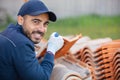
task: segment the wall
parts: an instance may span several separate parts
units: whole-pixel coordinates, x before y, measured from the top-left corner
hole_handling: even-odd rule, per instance
[[[120,15],[120,0],[42,0],[49,8],[49,9],[54,11],[57,15],[60,18],[72,16],[83,15],[91,14],[106,15],[112,16],[113,15]],[[24,0],[0,0],[0,8],[4,8],[7,12],[15,18],[16,18],[17,13],[20,7],[24,2]],[[0,12],[1,14],[1,10]]]
[[[53,0],[55,1],[51,0],[53,1],[46,0],[42,0],[46,3],[50,5],[47,5],[56,12],[59,17],[64,17],[78,15],[94,14],[103,15],[110,15],[108,16],[116,15],[120,15],[120,0]]]

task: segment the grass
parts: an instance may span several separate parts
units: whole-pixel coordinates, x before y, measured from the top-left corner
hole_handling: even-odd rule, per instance
[[[80,33],[84,36],[88,36],[93,39],[98,38],[102,38],[109,37],[113,39],[120,39],[120,16],[112,16],[114,17],[105,16],[89,15],[87,16],[81,16],[68,18],[62,19],[57,20],[57,22],[53,23],[50,24],[48,28],[48,30],[46,34],[45,38],[48,38],[52,32],[56,31],[57,32],[63,36],[69,35],[73,35],[80,34]],[[6,27],[0,27],[0,31],[1,31]]]
[[[81,16],[80,18],[80,16],[72,18],[62,19],[59,20],[55,23],[53,23],[49,25],[47,34],[51,34],[53,31],[57,31],[58,32],[62,35],[73,35],[80,34],[80,33],[84,36],[88,36],[94,39],[96,38],[100,38],[109,37],[113,39],[120,39],[120,16],[111,17],[101,16],[91,15],[93,16]]]

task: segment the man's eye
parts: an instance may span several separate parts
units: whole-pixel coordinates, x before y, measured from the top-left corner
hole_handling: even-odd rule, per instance
[[[38,21],[36,20],[34,20],[34,23],[38,23]]]
[[[34,25],[35,24],[39,24],[40,21],[36,20],[33,20]]]
[[[48,22],[44,24],[46,25],[50,24],[48,23]]]

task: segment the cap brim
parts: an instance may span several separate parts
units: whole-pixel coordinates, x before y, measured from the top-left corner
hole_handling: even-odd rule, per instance
[[[50,11],[35,11],[37,12],[30,13],[28,14],[34,16],[44,13],[48,13],[49,17],[49,20],[55,22],[57,19],[56,15],[52,12]]]
[[[49,19],[54,22],[58,19],[57,18],[55,14],[53,12],[49,11],[50,12],[47,12],[49,16]]]

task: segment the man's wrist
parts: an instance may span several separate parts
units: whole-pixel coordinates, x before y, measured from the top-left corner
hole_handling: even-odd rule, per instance
[[[53,52],[49,51],[46,52],[53,55],[55,55]]]

